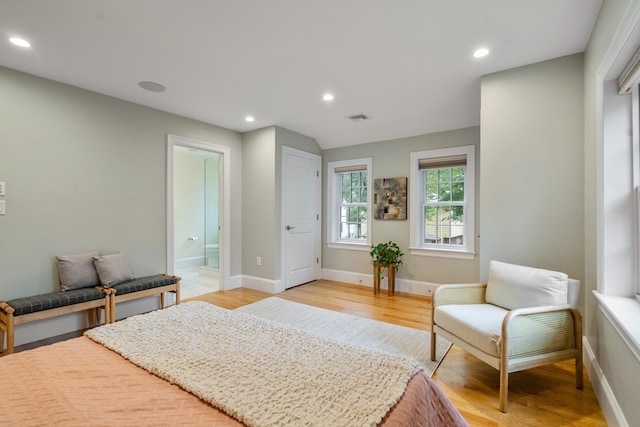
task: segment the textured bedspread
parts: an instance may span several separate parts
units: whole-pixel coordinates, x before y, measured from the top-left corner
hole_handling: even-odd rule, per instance
[[[217,307],[209,303],[193,301],[86,331],[85,335],[117,352],[133,363],[160,377],[176,384],[249,426],[259,427],[277,425],[319,425],[325,423],[334,427],[376,426],[401,398],[409,381],[421,368],[417,361],[404,355],[386,353],[331,339],[292,326],[274,322],[248,314]]]

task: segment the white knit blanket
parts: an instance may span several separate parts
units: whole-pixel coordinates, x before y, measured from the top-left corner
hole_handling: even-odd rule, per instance
[[[133,363],[166,380],[176,384],[249,426],[372,426],[378,424],[403,395],[408,382],[421,368],[413,359],[354,346],[240,312],[231,311],[203,302],[188,302],[179,305],[137,316],[89,330],[84,335],[117,352]]]

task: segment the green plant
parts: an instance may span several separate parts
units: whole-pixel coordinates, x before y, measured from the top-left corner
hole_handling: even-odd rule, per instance
[[[384,243],[380,243],[374,246],[371,246],[370,254],[373,265],[379,265],[385,267],[389,267],[397,269],[403,264],[402,258],[404,254],[396,243],[391,241]],[[377,272],[380,279],[382,276],[382,268]]]

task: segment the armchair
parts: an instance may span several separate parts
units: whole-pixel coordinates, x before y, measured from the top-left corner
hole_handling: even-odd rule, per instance
[[[500,386],[499,407],[502,412],[507,412],[509,373],[575,358],[576,388],[583,389],[582,334],[582,322],[580,313],[576,307],[580,283],[563,273],[499,262],[491,260],[488,283],[480,284],[440,285],[433,294],[430,360],[435,360],[435,341],[438,334],[454,343],[500,372]]]

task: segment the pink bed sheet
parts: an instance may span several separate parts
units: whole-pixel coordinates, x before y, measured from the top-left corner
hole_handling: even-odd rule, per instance
[[[239,422],[176,386],[151,374],[127,361],[122,357],[85,337],[81,337],[48,346],[6,356],[0,358],[0,426],[183,426],[242,426]],[[467,426],[466,422],[438,387],[424,373],[418,373],[410,382],[402,399],[387,415],[382,424],[386,427],[434,426]]]

